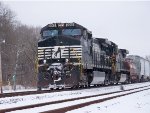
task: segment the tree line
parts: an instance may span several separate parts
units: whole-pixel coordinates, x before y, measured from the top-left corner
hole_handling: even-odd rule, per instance
[[[0,40],[1,62],[2,73],[3,81],[3,85],[7,85],[8,84],[8,80],[12,85],[13,83],[13,77],[15,77],[16,83],[16,84],[25,86],[26,87],[31,86],[35,86],[36,85],[37,77],[36,69],[37,49],[37,43],[40,38],[40,31],[41,27],[35,27],[22,24],[21,22],[16,19],[16,14],[9,8],[4,4],[1,1],[0,4]]]

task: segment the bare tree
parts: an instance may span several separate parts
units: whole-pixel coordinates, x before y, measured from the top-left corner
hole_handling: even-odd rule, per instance
[[[2,62],[2,66],[3,64],[2,69],[3,79],[3,83],[6,84],[7,75],[11,73],[14,65],[15,65],[15,59],[14,59],[16,55],[16,49],[13,48],[13,46],[9,46],[12,45],[15,45],[16,44],[16,40],[17,40],[15,37],[14,30],[15,18],[15,14],[8,8],[2,3],[0,1],[0,41],[1,43],[4,39],[6,43],[2,43],[0,44],[1,48]],[[9,45],[7,44],[9,43]]]
[[[19,37],[18,38],[18,45],[20,52],[19,62],[17,63],[22,64],[22,67],[24,67],[17,70],[20,71],[20,76],[26,76],[22,78],[24,78],[24,82],[21,83],[34,85],[36,84],[37,74],[35,68],[37,56],[37,42],[39,37],[40,31],[40,29],[38,28],[30,27],[25,25],[21,25],[19,26],[18,26],[16,30],[18,30],[15,32],[17,32]]]
[[[15,15],[15,13],[13,12],[7,7],[2,3],[0,1],[0,41],[5,40],[5,43],[0,45],[1,46],[2,62],[3,85],[7,84],[7,75],[11,75],[11,78],[15,73],[16,77],[16,84],[18,84],[26,86],[31,86],[36,85],[36,81],[37,77],[36,76],[37,74],[35,70],[35,66],[37,57],[37,43],[40,37],[40,27],[35,27],[24,25],[20,22],[16,20]]]

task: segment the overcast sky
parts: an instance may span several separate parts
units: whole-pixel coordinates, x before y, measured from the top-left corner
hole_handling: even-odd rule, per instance
[[[109,1],[105,2],[101,1],[71,1],[73,2],[65,1],[62,2],[58,1],[24,1],[18,2],[20,1],[5,1],[4,3],[9,7],[16,13],[17,17],[18,21],[19,20],[24,24],[38,26],[42,26],[42,27],[48,24],[48,23],[59,22],[75,22],[80,24],[86,27],[90,30],[92,31],[94,37],[104,38],[108,38],[110,40],[115,42],[121,48],[125,48],[129,50],[130,54],[136,54],[145,57],[146,55],[150,55],[150,3],[149,1],[145,2],[137,2],[133,1],[123,2],[113,2]]]

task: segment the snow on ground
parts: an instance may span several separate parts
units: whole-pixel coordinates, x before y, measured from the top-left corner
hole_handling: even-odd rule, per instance
[[[29,105],[39,103],[49,102],[68,99],[74,98],[87,96],[101,94],[111,92],[120,91],[120,86],[109,86],[111,87],[106,87],[96,88],[80,90],[70,91],[57,92],[49,93],[50,94],[46,93],[33,95],[22,96],[10,97],[4,98],[0,98],[0,109],[5,109],[14,107],[21,106]],[[140,87],[147,85],[150,85],[150,83],[141,83],[137,84],[133,84],[127,85],[123,85],[124,87],[124,89],[129,89],[133,88]]]
[[[137,90],[131,91],[121,92],[116,94],[112,94],[103,96],[93,97],[84,99],[76,100],[68,102],[59,103],[55,104],[47,105],[41,107],[37,107],[23,110],[13,111],[10,113],[28,113],[26,112],[33,113],[44,112],[46,111],[53,110],[66,107],[79,104],[88,102],[101,99],[111,97],[113,96],[125,94],[131,92],[137,91],[140,89],[135,89]],[[80,109],[79,111],[74,110],[76,111],[72,111],[75,113],[80,113]],[[90,112],[86,112],[84,111],[81,113],[88,113]],[[87,111],[88,108],[86,106],[85,110]],[[92,113],[96,113],[98,112],[94,112]],[[145,89],[147,88],[142,88]],[[92,112],[92,107],[91,110]],[[101,111],[104,112],[106,111]],[[110,111],[108,112],[110,113]],[[150,89],[150,86],[149,87]]]
[[[32,105],[30,104],[42,103],[55,101],[69,99],[74,98],[87,96],[100,94],[108,92],[111,92],[120,91],[120,87],[118,86],[113,86],[109,87],[100,88],[86,89],[82,90],[68,91],[57,92],[49,93],[37,94],[24,96],[8,97],[4,98],[0,98],[0,109],[5,109],[19,106]]]
[[[100,103],[91,105],[78,109],[66,112],[69,113],[149,113],[150,111],[150,90],[146,90],[148,91],[144,91],[129,95],[110,100]]]

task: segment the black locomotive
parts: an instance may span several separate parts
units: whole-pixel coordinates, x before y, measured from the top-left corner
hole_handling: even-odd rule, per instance
[[[47,25],[41,29],[41,39],[38,43],[38,60],[39,64],[38,69],[39,67],[38,78],[38,88],[41,89],[42,87],[57,88],[78,87],[82,86],[97,85],[105,84],[124,83],[129,83],[132,81],[130,76],[131,70],[131,58],[126,59],[126,56],[129,52],[125,49],[118,49],[118,45],[111,41],[107,39],[103,38],[96,38],[92,37],[92,32],[80,25],[76,23],[53,23]]]

